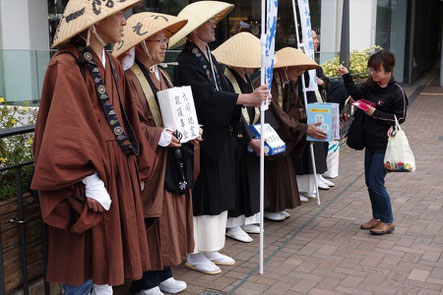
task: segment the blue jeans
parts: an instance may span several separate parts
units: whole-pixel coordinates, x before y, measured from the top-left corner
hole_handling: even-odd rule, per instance
[[[384,159],[385,153],[375,152],[365,149],[365,181],[367,186],[372,207],[373,218],[380,220],[385,223],[389,223],[393,222],[393,217],[390,197],[385,186],[385,179],[386,173],[384,169]]]
[[[65,295],[89,295],[92,289],[93,281],[91,280],[86,280],[82,286],[72,286],[64,284],[62,284],[62,286],[65,292]]]

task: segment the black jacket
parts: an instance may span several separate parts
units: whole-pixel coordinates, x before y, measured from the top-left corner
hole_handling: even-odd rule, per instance
[[[343,78],[346,88],[354,100],[365,99],[376,104],[376,109],[372,116],[364,116],[365,140],[366,148],[374,152],[385,152],[388,139],[387,133],[390,127],[395,125],[395,120],[394,115],[396,116],[400,124],[404,122],[406,118],[408,100],[405,92],[397,82],[392,78],[386,88],[381,88],[377,83],[373,87],[369,87],[367,82],[357,86],[354,83],[350,74],[344,74]]]

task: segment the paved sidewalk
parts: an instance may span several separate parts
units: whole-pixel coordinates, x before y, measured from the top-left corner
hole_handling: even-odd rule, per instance
[[[263,275],[257,274],[259,237],[254,235],[254,242],[249,244],[240,243],[228,238],[223,252],[235,258],[237,262],[233,267],[222,267],[223,273],[214,276],[201,274],[187,269],[183,266],[175,267],[173,271],[176,278],[185,280],[188,284],[187,290],[181,294],[376,294],[443,294],[443,102],[443,88],[437,87],[438,75],[422,92],[409,108],[407,121],[403,126],[416,157],[417,171],[413,173],[391,173],[386,178],[386,184],[392,199],[396,229],[394,233],[382,236],[374,236],[359,228],[359,224],[368,221],[372,216],[363,174],[363,152],[351,150],[345,145],[340,152],[340,176],[334,180],[337,186],[326,192],[321,191],[322,205],[318,207],[313,200],[294,210],[289,210],[292,216],[284,222],[265,222],[265,256],[266,262]]]

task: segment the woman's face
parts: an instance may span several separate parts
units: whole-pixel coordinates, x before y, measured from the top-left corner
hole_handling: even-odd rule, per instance
[[[392,72],[386,72],[382,64],[379,68],[380,69],[376,70],[371,67],[368,68],[370,72],[370,74],[374,82],[380,82],[388,80],[388,81],[390,80],[392,76]]]
[[[299,76],[300,76],[305,72],[299,67],[288,67],[287,70],[287,76],[289,80],[293,82],[297,82]]]
[[[162,63],[164,61],[167,47],[168,45],[168,39],[167,39],[164,31],[162,31],[155,34],[148,39],[146,39],[146,43],[148,50],[152,57],[153,62],[156,64]]]

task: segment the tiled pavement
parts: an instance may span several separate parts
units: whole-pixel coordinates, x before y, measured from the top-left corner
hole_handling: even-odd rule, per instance
[[[290,211],[292,217],[282,223],[265,221],[265,257],[264,275],[257,274],[259,238],[257,234],[253,243],[245,244],[228,239],[223,252],[235,258],[237,262],[233,267],[222,267],[223,273],[214,276],[201,274],[181,266],[172,269],[176,278],[185,280],[189,286],[183,294],[211,294],[215,293],[246,294],[443,294],[443,103],[443,90],[434,79],[415,100],[409,108],[407,121],[402,125],[407,135],[417,161],[417,171],[412,173],[393,173],[386,176],[386,184],[392,199],[396,229],[394,233],[382,236],[374,236],[365,231],[359,229],[359,224],[372,218],[363,173],[363,152],[351,150],[344,145],[340,153],[340,176],[334,180],[336,187],[321,193],[322,205],[318,207],[314,201]]]

